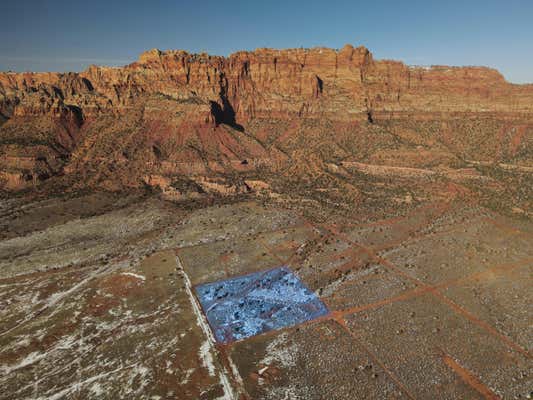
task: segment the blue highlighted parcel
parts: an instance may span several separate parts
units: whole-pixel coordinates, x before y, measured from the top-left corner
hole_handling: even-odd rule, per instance
[[[219,343],[228,343],[250,337],[265,332],[298,324],[328,314],[328,309],[316,295],[304,285],[288,267],[283,266],[277,268],[236,277],[215,282],[198,285],[195,289],[198,298],[216,339]]]

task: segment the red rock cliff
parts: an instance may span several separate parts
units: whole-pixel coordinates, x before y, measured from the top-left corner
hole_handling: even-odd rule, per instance
[[[183,171],[220,169],[221,157],[230,163],[242,157],[279,158],[279,153],[263,146],[274,133],[271,124],[276,124],[278,130],[289,124],[280,138],[285,139],[294,133],[305,120],[331,121],[349,127],[360,120],[372,122],[400,118],[424,120],[459,113],[498,115],[502,117],[533,114],[533,85],[512,85],[495,70],[481,67],[412,67],[396,61],[375,60],[366,48],[347,45],[339,50],[324,48],[276,50],[266,49],[238,52],[226,57],[154,49],[141,54],[138,61],[120,68],[92,66],[82,73],[0,73],[0,151],[4,158],[0,168],[15,187],[23,180],[34,181],[36,176],[48,177],[61,173],[66,164],[70,171],[100,170],[99,165],[86,165],[99,159],[111,163],[110,171],[121,165],[131,167],[133,159],[137,160],[139,170],[166,160],[165,168]],[[217,126],[225,126],[252,133],[238,138]],[[118,148],[118,142],[129,148]],[[217,167],[210,164],[215,158]]]
[[[79,74],[31,73],[0,73],[0,102],[3,115],[46,113],[58,113],[63,105],[72,105],[89,114],[130,105],[143,96],[158,93],[182,100],[197,98],[207,102],[216,102],[226,116],[246,121],[254,117],[321,114],[336,119],[349,119],[368,112],[392,112],[494,111],[533,112],[533,86],[508,84],[496,70],[480,67],[454,67],[436,66],[428,68],[412,67],[393,61],[376,61],[366,48],[347,45],[339,50],[324,48],[276,50],[260,49],[249,52],[237,52],[226,58],[201,54],[190,54],[184,51],[160,51],[156,49],[141,54],[138,61],[122,68],[92,67]]]

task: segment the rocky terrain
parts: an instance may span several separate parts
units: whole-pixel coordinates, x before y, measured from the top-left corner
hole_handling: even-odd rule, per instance
[[[532,397],[531,356],[531,278],[533,225],[527,220],[500,216],[469,201],[456,187],[441,188],[441,197],[420,205],[390,211],[386,218],[369,215],[333,222],[317,222],[273,200],[187,205],[165,201],[144,193],[68,195],[40,201],[1,201],[0,290],[0,399],[325,399],[524,399]],[[192,291],[197,285],[286,265],[327,305],[329,313],[318,319],[225,344],[215,342]],[[316,208],[316,204],[306,202],[301,207]]]
[[[141,54],[137,62],[118,68],[92,66],[82,73],[0,73],[0,399],[394,399],[524,399],[533,397],[530,277],[533,258],[533,85],[513,85],[495,70],[482,67],[412,67],[396,61],[376,60],[366,48],[346,46],[339,50],[323,48],[238,52],[227,57],[154,50]],[[283,266],[328,309],[326,314],[312,320],[227,343],[216,342],[194,290],[200,285]]]
[[[392,180],[419,177],[460,182],[481,197],[487,205],[504,207],[504,211],[530,214],[533,128],[533,85],[511,85],[496,70],[480,67],[412,67],[396,61],[375,60],[366,48],[347,45],[339,50],[323,48],[278,50],[262,49],[222,57],[176,51],[152,50],[141,54],[138,61],[121,68],[91,66],[83,73],[0,73],[0,185],[5,191],[36,190],[43,192],[88,189],[118,190],[147,187],[163,191],[169,199],[201,198],[207,193],[227,195],[258,191],[283,192],[286,181],[308,182],[310,187],[296,189],[297,194],[306,189],[330,202],[348,193],[354,202],[366,200],[358,185],[360,176],[390,176]],[[497,205],[500,196],[506,196],[506,206]],[[340,195],[329,188],[342,188]]]

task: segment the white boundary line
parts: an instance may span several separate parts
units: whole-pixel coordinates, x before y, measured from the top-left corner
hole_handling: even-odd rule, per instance
[[[209,344],[209,349],[212,353],[214,355],[218,357],[218,352],[215,346],[215,340],[207,321],[192,291],[192,287],[190,279],[184,269],[178,256],[176,256],[177,269],[182,272],[185,283],[185,287],[195,314],[199,325],[204,333]],[[224,390],[224,395],[219,399],[230,400],[238,400],[239,396],[235,392],[230,382],[226,368],[219,362],[216,363],[219,364],[219,373],[218,373],[220,382]],[[236,380],[240,384],[242,383],[242,379],[236,367],[228,354],[228,360]]]

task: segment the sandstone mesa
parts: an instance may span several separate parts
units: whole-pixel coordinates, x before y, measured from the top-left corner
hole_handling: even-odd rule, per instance
[[[339,50],[326,48],[241,51],[225,57],[153,49],[140,55],[138,61],[120,68],[91,66],[81,73],[0,73],[0,183],[3,189],[14,190],[34,187],[53,177],[61,177],[76,187],[90,186],[115,189],[145,185],[167,187],[176,176],[197,176],[199,180],[234,171],[252,170],[262,167],[277,171],[283,166],[297,175],[300,161],[322,163],[332,161],[375,161],[379,157],[396,158],[378,151],[362,158],[346,147],[345,141],[373,148],[374,136],[358,142],[375,124],[385,126],[395,135],[433,152],[444,152],[446,157],[492,162],[509,162],[530,166],[533,106],[533,85],[509,84],[497,70],[481,67],[412,67],[397,61],[375,60],[367,48],[348,45]],[[301,137],[309,139],[308,150],[313,149],[313,157],[293,141]],[[330,142],[325,153],[317,150],[317,137]],[[399,150],[389,143],[388,150]]]

